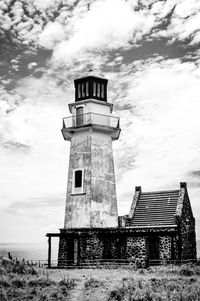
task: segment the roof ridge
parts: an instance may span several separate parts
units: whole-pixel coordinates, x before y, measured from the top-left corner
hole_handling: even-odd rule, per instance
[[[167,193],[174,192],[179,192],[180,190],[181,189],[178,189],[174,190],[170,190],[156,191],[143,192],[142,191],[140,195],[145,194],[149,194],[152,193],[150,194],[155,193],[165,193],[169,192]]]

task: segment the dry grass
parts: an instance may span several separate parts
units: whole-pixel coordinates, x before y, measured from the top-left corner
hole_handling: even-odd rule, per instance
[[[200,266],[196,265],[168,266],[154,267],[147,269],[114,269],[68,270],[51,270],[35,268],[28,266],[23,263],[15,263],[9,260],[0,259],[0,301],[27,300],[70,300],[79,301],[77,300],[92,301],[105,300],[110,301],[114,300],[141,301],[145,300],[150,301],[165,301],[185,301],[200,300]]]

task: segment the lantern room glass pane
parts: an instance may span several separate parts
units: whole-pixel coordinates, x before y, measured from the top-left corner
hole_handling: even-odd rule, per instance
[[[104,84],[101,84],[101,97],[104,98]]]
[[[89,96],[89,84],[90,83],[86,82],[86,96]]]
[[[79,83],[78,85],[78,98],[82,97],[81,96],[81,87]]]
[[[93,96],[96,96],[96,82],[93,82]]]
[[[100,97],[100,83],[97,83],[97,97]]]
[[[84,88],[85,84],[86,83],[82,83],[82,97],[85,97],[85,88],[84,90],[85,86]]]

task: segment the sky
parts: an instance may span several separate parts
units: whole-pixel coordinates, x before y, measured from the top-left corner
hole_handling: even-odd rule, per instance
[[[143,191],[179,189],[180,182],[187,182],[190,199],[196,221],[197,239],[200,239],[200,103],[200,0],[168,0],[164,1],[148,0],[20,0],[1,0],[0,5],[0,213],[0,242],[44,242],[46,232],[56,232],[64,226],[64,213],[69,154],[69,142],[64,141],[60,131],[63,117],[69,116],[68,103],[74,102],[74,79],[84,76],[92,68],[95,74],[108,79],[108,101],[114,104],[113,115],[120,117],[121,133],[119,140],[113,142],[119,215],[128,213],[136,186],[142,186]]]

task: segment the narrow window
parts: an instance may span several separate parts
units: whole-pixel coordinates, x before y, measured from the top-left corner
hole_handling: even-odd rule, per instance
[[[76,170],[75,173],[75,177],[74,186],[75,188],[79,188],[82,187],[82,170]]]

